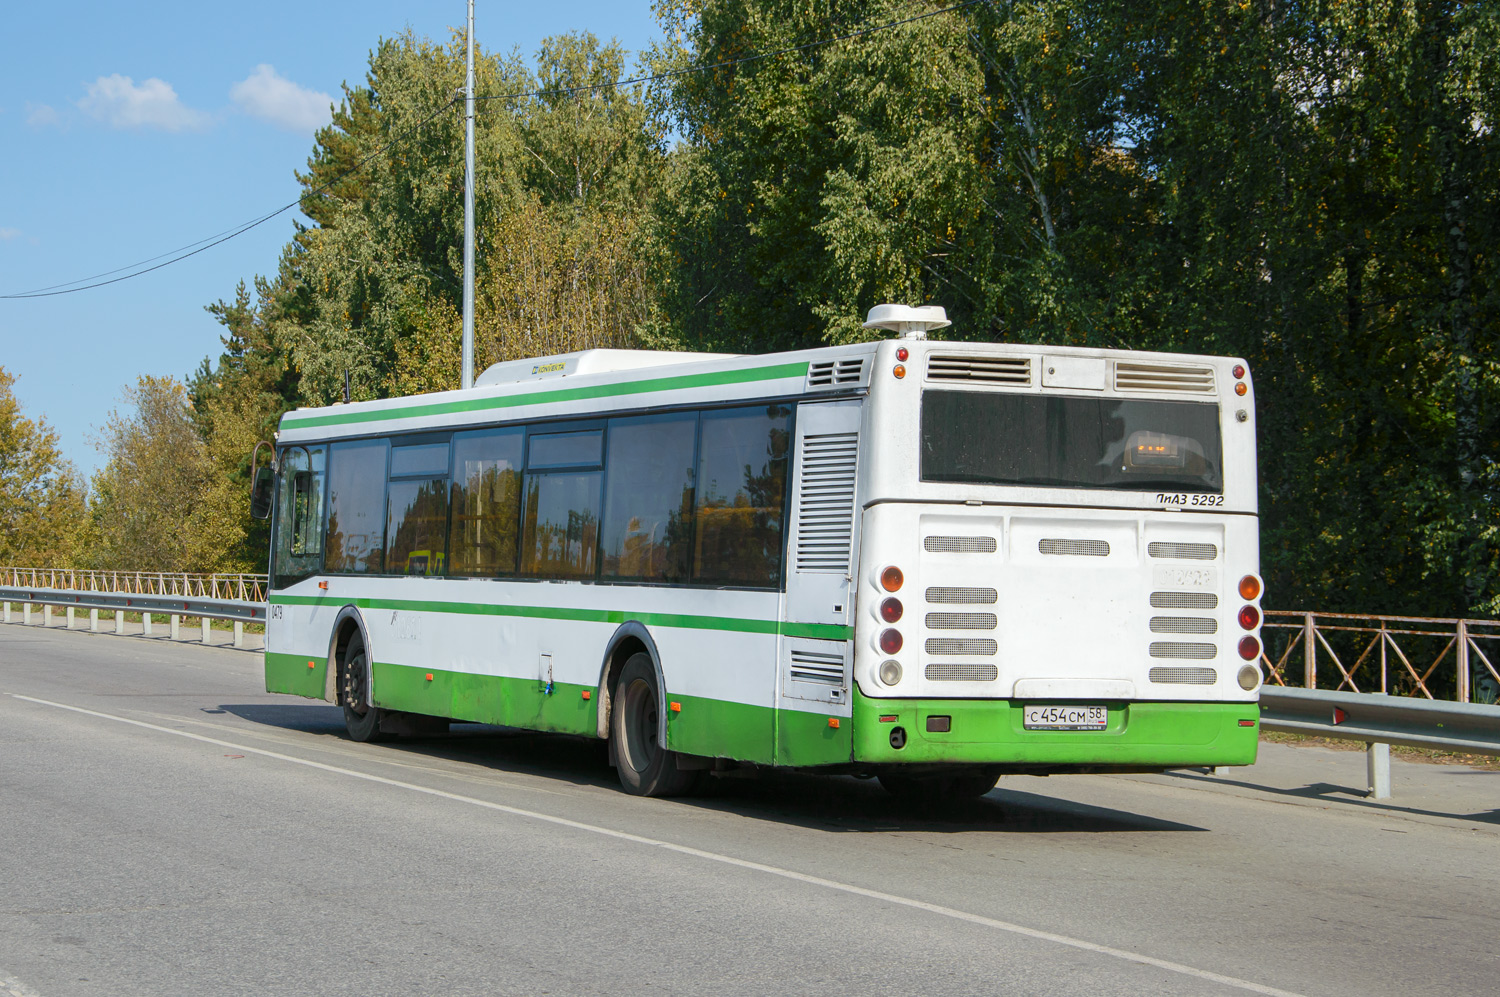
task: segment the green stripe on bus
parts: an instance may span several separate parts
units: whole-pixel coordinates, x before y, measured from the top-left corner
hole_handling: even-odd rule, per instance
[[[275,594],[268,599],[271,604],[302,606],[338,606],[351,605],[363,609],[400,610],[464,615],[497,616],[614,624],[635,621],[650,626],[783,635],[797,637],[843,641],[852,638],[853,627],[839,625],[791,623],[741,618],[658,613],[634,613],[621,610],[612,610],[373,598],[346,599],[329,596],[302,596]]]
[[[391,409],[301,416],[289,413],[283,420],[282,429],[299,429],[347,425],[440,415],[453,415],[532,405],[761,381],[804,377],[809,366],[805,361],[732,371],[651,378],[617,384],[555,389],[521,394],[409,405]]]

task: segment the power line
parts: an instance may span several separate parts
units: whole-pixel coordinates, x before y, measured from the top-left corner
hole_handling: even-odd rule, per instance
[[[76,280],[20,292],[0,295],[0,300],[14,300],[57,296],[98,288],[144,275],[177,263],[231,240],[300,205],[305,197],[322,193],[388,151],[410,134],[425,127],[457,102],[451,99],[431,114],[329,181],[300,195],[297,199],[251,221],[151,258]],[[604,83],[546,90],[536,90],[478,97],[478,101],[486,101],[569,95],[600,90],[647,84],[740,65],[813,49],[914,23],[967,8],[990,3],[994,0],[965,0],[959,3],[902,19],[868,27],[823,39],[710,64]],[[134,269],[163,259],[154,266]]]
[[[257,218],[225,231],[152,258],[89,277],[28,291],[0,295],[0,301],[58,296],[101,287],[138,277],[187,259],[239,236],[301,204],[304,198],[322,193],[349,176],[364,168],[370,161],[387,152],[400,142],[429,124],[455,103],[451,99],[430,115],[398,134],[378,149],[370,153],[346,170],[322,184],[305,192],[293,201]],[[172,257],[154,266],[132,269],[164,257]],[[107,280],[95,280],[124,270],[132,271]]]

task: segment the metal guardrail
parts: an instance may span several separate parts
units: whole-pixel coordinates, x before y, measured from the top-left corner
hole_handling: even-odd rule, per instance
[[[15,567],[0,566],[0,587],[100,593],[120,593],[250,602],[265,602],[268,577],[264,574],[242,573],[216,574]]]
[[[1367,778],[1369,795],[1376,800],[1391,797],[1389,749],[1391,744],[1500,756],[1500,705],[1432,701],[1373,693],[1359,693],[1264,686],[1260,694],[1261,729],[1367,742]]]
[[[51,608],[60,607],[66,609],[68,628],[72,628],[76,610],[89,609],[90,630],[99,631],[99,612],[103,610],[115,612],[115,633],[125,633],[125,613],[130,612],[142,613],[143,633],[152,634],[152,614],[169,617],[169,631],[172,639],[180,639],[180,617],[191,616],[200,617],[202,643],[210,643],[210,621],[216,619],[234,622],[233,646],[244,647],[244,623],[264,623],[267,613],[266,602],[183,595],[16,586],[0,583],[0,604],[3,608],[3,623],[12,622],[12,603],[21,603],[23,623],[30,623],[33,605],[43,606],[43,625],[51,625]]]

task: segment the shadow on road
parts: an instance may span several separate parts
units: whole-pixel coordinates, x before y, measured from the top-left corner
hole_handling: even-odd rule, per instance
[[[812,774],[795,770],[761,769],[708,778],[701,793],[673,801],[680,805],[733,814],[750,819],[839,832],[954,832],[1091,833],[1202,831],[1207,829],[1141,814],[1056,799],[1000,786],[983,798],[915,809],[889,796],[874,779]],[[604,742],[578,736],[539,733],[485,725],[456,723],[447,735],[396,739],[371,748],[471,765],[501,773],[530,775],[575,785],[618,789],[618,779],[608,763]],[[345,735],[341,708],[319,704],[224,704],[218,708],[254,724],[342,739]]]
[[[1500,825],[1500,810],[1490,810],[1466,813],[1400,805],[1392,800],[1372,800],[1366,789],[1321,782],[1297,787],[1273,787],[1253,782],[1216,777],[1210,778],[1183,771],[1166,772],[1170,777],[1196,782],[1211,782],[1218,785],[1231,786],[1277,796],[1324,800],[1350,806],[1366,809],[1463,820]],[[1474,775],[1493,775],[1500,779],[1500,774],[1478,771],[1473,771]]]

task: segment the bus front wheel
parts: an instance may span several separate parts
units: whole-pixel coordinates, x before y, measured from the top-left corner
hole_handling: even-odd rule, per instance
[[[615,688],[610,724],[621,784],[628,793],[643,796],[666,796],[681,795],[692,790],[699,772],[679,769],[675,753],[660,747],[661,701],[652,660],[646,653],[636,653],[627,660]]]
[[[343,667],[343,711],[346,729],[352,740],[359,742],[372,742],[381,740],[380,725],[380,710],[369,703],[369,670],[366,652],[361,634],[356,632],[350,638],[346,648]]]

